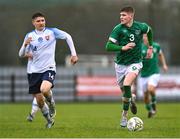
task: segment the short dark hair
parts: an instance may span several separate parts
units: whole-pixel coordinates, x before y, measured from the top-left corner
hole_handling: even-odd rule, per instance
[[[135,13],[135,12],[134,8],[130,6],[127,6],[123,8],[119,11],[122,12]]]
[[[35,12],[32,16],[32,18],[33,20],[38,17],[45,17],[42,13],[38,12],[36,14]]]

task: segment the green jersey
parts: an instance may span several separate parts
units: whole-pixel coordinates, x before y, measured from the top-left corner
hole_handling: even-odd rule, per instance
[[[135,63],[138,63],[142,61],[142,52],[141,54],[142,40],[143,34],[147,33],[149,31],[149,27],[147,24],[134,21],[131,27],[128,27],[122,24],[118,24],[113,30],[110,35],[109,39],[114,43],[118,43],[118,45],[123,46],[131,42],[133,42],[137,45],[134,48],[126,51],[121,51],[123,50],[116,51],[116,54],[115,61],[117,64],[128,65]]]
[[[142,45],[142,49],[143,61],[143,67],[141,71],[141,77],[147,77],[153,74],[161,72],[159,70],[159,54],[161,53],[161,49],[159,44],[158,43],[154,43],[153,41],[153,52],[151,58],[149,59],[146,58],[147,50],[148,49],[147,46],[146,47],[143,43]]]

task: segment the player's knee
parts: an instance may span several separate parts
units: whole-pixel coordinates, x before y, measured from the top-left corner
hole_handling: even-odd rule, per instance
[[[146,93],[144,95],[144,101],[145,103],[149,103],[149,95],[150,94]]]
[[[130,98],[124,97],[122,97],[122,101],[125,102],[130,102]]]
[[[41,87],[40,90],[42,94],[46,94],[51,90],[49,88]]]
[[[155,87],[151,85],[149,85],[148,88],[148,92],[154,92],[155,91]]]

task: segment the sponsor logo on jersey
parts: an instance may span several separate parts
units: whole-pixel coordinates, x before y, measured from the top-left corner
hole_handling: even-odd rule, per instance
[[[43,38],[41,37],[39,37],[38,40],[38,42],[41,42],[39,43],[43,42]]]

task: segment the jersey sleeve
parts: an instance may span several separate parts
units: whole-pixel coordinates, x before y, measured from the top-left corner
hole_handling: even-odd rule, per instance
[[[60,30],[56,28],[52,28],[52,30],[54,33],[56,39],[62,39],[66,40],[67,43],[70,49],[71,53],[72,56],[76,56],[77,55],[76,52],[73,40],[72,39],[71,35],[64,31]]]
[[[69,34],[64,31],[61,30],[56,28],[54,28],[50,29],[53,31],[56,39],[66,39]]]
[[[146,23],[142,23],[142,31],[144,34],[149,32],[150,28]]]
[[[143,34],[147,34],[148,39],[150,47],[153,43],[153,32],[150,26],[145,23],[142,23],[142,27],[141,25]]]
[[[23,43],[19,51],[19,57],[23,57],[29,50],[30,52],[30,45],[27,45],[25,48],[24,46],[26,39],[27,41],[28,35],[29,34],[27,34],[24,39]]]
[[[109,40],[114,43],[116,43],[120,35],[120,25],[117,25],[112,31],[109,37]]]

